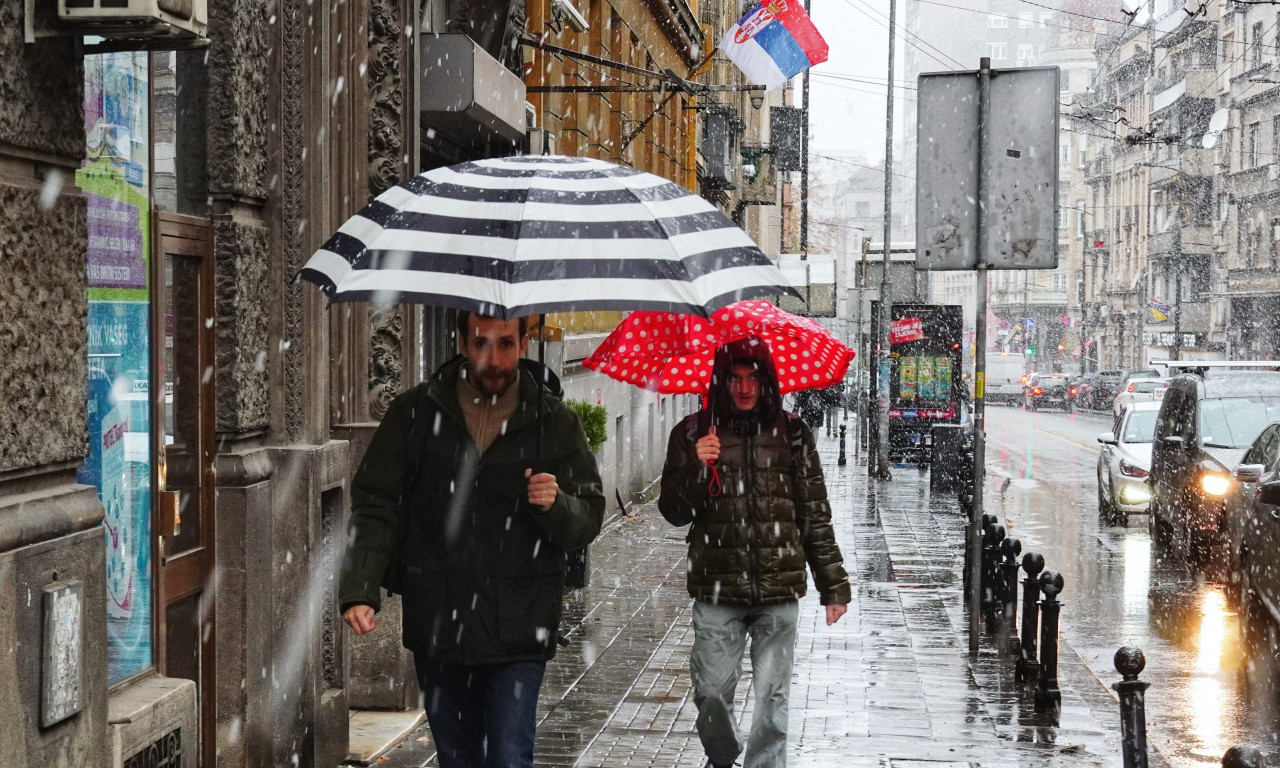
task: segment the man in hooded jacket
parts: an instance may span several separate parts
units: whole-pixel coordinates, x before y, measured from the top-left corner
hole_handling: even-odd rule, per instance
[[[605,504],[596,464],[576,415],[562,403],[559,381],[537,362],[521,359],[528,345],[526,320],[504,320],[461,312],[457,322],[459,356],[445,363],[431,378],[392,401],[353,479],[351,537],[342,568],[338,597],[345,621],[359,635],[373,630],[384,582],[403,595],[403,646],[412,651],[441,768],[532,767],[537,698],[547,661],[555,654],[565,579],[566,553],[586,546],[601,530]]]
[[[745,768],[785,767],[789,692],[800,597],[806,593],[806,563],[812,572],[829,626],[845,613],[852,593],[833,532],[822,470],[810,428],[796,415],[784,412],[771,356],[762,340],[751,338],[720,347],[714,361],[709,407],[684,419],[671,431],[658,508],[672,525],[689,525],[688,588],[693,600],[694,640],[690,669],[698,713],[696,724],[710,767],[731,766],[744,749],[732,709],[748,634],[751,638],[755,713],[745,748]]]

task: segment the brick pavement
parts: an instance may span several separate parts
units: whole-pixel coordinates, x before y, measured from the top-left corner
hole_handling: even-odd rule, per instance
[[[1060,654],[1061,715],[1056,727],[1035,712],[1031,690],[1013,680],[1011,660],[986,639],[976,659],[969,656],[961,583],[963,525],[951,499],[930,499],[927,476],[899,468],[892,483],[869,482],[865,467],[851,460],[845,468],[836,467],[837,441],[819,436],[837,533],[855,588],[849,612],[835,627],[826,627],[814,593],[803,599],[791,699],[789,766],[810,767],[944,768],[948,763],[986,768],[1118,766],[1118,708],[1112,695],[1067,645]],[[611,522],[592,548],[592,584],[568,599],[564,628],[571,642],[549,666],[540,702],[536,764],[601,768],[703,766],[704,758],[693,726],[695,715],[687,669],[692,640],[690,605],[684,587],[684,533],[665,524],[652,501]],[[426,726],[378,763],[387,768],[435,766]],[[750,717],[749,671],[739,685],[737,711]],[[1154,754],[1151,766],[1164,765]]]

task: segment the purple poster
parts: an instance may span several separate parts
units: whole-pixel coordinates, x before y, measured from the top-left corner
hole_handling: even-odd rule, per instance
[[[92,288],[146,288],[147,268],[137,206],[86,192],[88,203],[88,286]]]

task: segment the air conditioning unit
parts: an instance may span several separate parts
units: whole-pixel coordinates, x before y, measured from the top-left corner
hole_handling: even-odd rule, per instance
[[[62,28],[75,30],[87,35],[96,35],[112,41],[136,40],[150,43],[172,41],[176,47],[196,46],[208,41],[205,35],[208,20],[207,0],[58,0],[58,21]]]

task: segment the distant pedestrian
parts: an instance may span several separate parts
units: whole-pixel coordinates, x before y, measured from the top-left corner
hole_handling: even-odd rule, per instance
[[[745,749],[745,768],[785,767],[789,694],[798,618],[798,600],[806,593],[806,562],[813,574],[829,626],[845,614],[851,591],[833,529],[822,470],[810,428],[799,417],[784,411],[770,354],[759,339],[751,338],[721,347],[716,353],[708,407],[684,419],[671,431],[658,508],[672,525],[689,525],[688,588],[693,600],[694,643],[690,668],[698,714],[696,725],[710,766],[731,766],[745,747],[732,708],[748,634],[751,638],[755,711]]]
[[[577,417],[562,403],[559,381],[540,364],[521,358],[528,345],[526,320],[504,320],[461,312],[457,322],[459,356],[445,363],[430,380],[395,398],[373,437],[353,480],[351,539],[342,565],[339,599],[345,622],[359,635],[373,630],[383,582],[403,596],[403,645],[412,652],[441,768],[532,767],[538,693],[548,660],[555,654],[565,580],[566,553],[593,541],[602,524],[605,503],[596,464]]]

